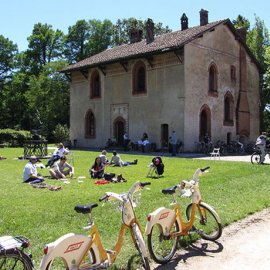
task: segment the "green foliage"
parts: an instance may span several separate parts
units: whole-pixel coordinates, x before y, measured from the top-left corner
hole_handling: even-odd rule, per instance
[[[42,257],[44,245],[57,239],[64,234],[72,232],[87,234],[81,227],[87,225],[87,216],[74,212],[74,206],[79,204],[98,203],[98,199],[104,196],[107,191],[119,193],[126,192],[135,181],[151,181],[150,190],[142,190],[140,203],[135,211],[143,231],[145,227],[147,215],[162,206],[169,208],[172,201],[172,196],[162,194],[162,189],[176,185],[183,179],[191,179],[195,169],[210,166],[209,172],[200,178],[200,188],[204,201],[213,206],[220,216],[223,227],[250,214],[270,206],[269,194],[270,190],[269,175],[269,166],[258,166],[243,162],[232,162],[163,157],[165,168],[164,176],[158,179],[146,178],[148,170],[147,165],[151,162],[153,155],[120,154],[123,161],[132,161],[138,158],[138,164],[125,167],[106,167],[106,172],[121,174],[127,179],[127,183],[100,185],[95,185],[93,180],[89,178],[88,170],[100,152],[82,151],[74,150],[75,170],[75,177],[86,176],[83,182],[79,182],[78,179],[70,180],[70,184],[46,178],[45,183],[53,185],[61,186],[62,190],[56,192],[45,189],[37,189],[22,183],[22,176],[23,168],[27,161],[14,160],[14,158],[22,155],[24,149],[20,148],[13,149],[3,148],[0,153],[8,159],[0,161],[0,172],[1,176],[0,205],[1,210],[0,223],[0,235],[23,235],[29,237],[31,242],[31,251],[37,267]],[[110,249],[116,242],[122,218],[120,212],[115,211],[115,205],[106,202],[103,208],[100,202],[98,207],[93,210],[95,222],[101,234],[101,238],[105,248]],[[137,252],[132,243],[131,238],[127,232],[122,250],[114,265],[111,269],[127,269],[128,262]],[[178,198],[183,213],[190,200],[186,198]],[[39,170],[45,177],[49,175],[47,169]],[[107,157],[112,157],[110,152]],[[47,160],[43,160],[44,165]]]
[[[0,129],[0,143],[4,143],[9,145],[12,146],[23,146],[25,140],[30,138],[30,132],[28,131],[22,130],[4,129]]]
[[[143,38],[145,37],[146,33],[145,25],[147,20],[143,21],[144,20],[139,20],[133,17],[126,19],[118,19],[113,27],[113,32],[111,45],[114,46],[120,45],[124,43],[128,43],[129,41],[129,34],[132,28],[137,28],[142,30],[143,32]],[[162,23],[155,23],[154,26],[154,31],[155,35],[159,35],[165,33],[171,32],[171,30],[167,25],[164,29]]]
[[[58,30],[53,30],[51,25],[38,23],[34,25],[34,28],[32,34],[28,39],[29,44],[26,52],[27,56],[26,60],[34,75],[38,75],[42,70],[43,66],[53,61],[57,60],[60,61],[63,53],[64,43],[64,36],[62,31]]]
[[[54,131],[53,132],[54,138],[56,143],[57,142],[64,142],[69,140],[69,128],[65,125],[57,124]]]
[[[14,67],[15,63],[14,61],[14,57],[17,53],[18,52],[17,45],[13,43],[13,42],[1,35],[0,36],[0,92],[5,82],[12,77],[12,71]]]

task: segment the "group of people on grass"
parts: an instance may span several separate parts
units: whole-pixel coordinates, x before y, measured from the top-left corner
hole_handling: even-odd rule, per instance
[[[54,153],[45,166],[45,167],[51,169],[49,170],[50,176],[54,179],[61,179],[65,180],[68,175],[71,178],[73,178],[74,172],[74,167],[70,165],[70,164],[66,162],[67,160],[66,154],[68,154],[68,149],[64,147],[63,143],[58,144],[58,148]],[[32,156],[29,158],[29,162],[25,165],[23,175],[23,182],[32,184],[42,182],[44,181],[44,177],[40,174],[38,173],[36,163],[38,162],[38,158],[36,156]],[[56,163],[54,162],[59,161]]]
[[[132,162],[128,161],[126,162],[122,161],[122,160],[119,154],[118,155],[116,151],[114,151],[110,160],[107,159],[107,151],[105,150],[104,149],[101,153],[101,155],[95,158],[94,164],[92,166],[89,171],[91,178],[96,178],[100,179],[104,177],[104,173],[105,167],[106,165],[117,166],[121,166],[119,167],[131,165],[136,165],[138,161],[137,159]]]
[[[74,167],[70,165],[67,161],[66,155],[68,154],[68,148],[67,150],[61,142],[58,147],[58,148],[49,160],[45,166],[45,167],[50,169],[49,171],[51,178],[55,179],[59,179],[66,180],[67,176],[68,176],[72,179],[74,175]],[[100,179],[104,177],[104,171],[106,165],[117,166],[126,166],[134,164],[137,164],[138,160],[130,161],[126,162],[122,161],[121,157],[114,150],[110,160],[107,159],[107,151],[103,150],[100,155],[96,157],[94,163],[89,170],[90,178],[96,178]],[[38,173],[37,169],[37,165],[36,165],[39,160],[36,156],[31,156],[28,163],[25,165],[23,175],[23,182],[32,184],[37,183],[44,181],[44,177]],[[39,167],[43,168],[42,166]]]

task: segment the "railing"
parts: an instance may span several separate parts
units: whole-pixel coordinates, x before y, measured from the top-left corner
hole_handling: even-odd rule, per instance
[[[24,158],[29,158],[29,157],[34,155],[38,157],[38,158],[42,158],[48,155],[47,145],[47,141],[45,140],[28,140],[30,141],[25,141],[24,146]]]

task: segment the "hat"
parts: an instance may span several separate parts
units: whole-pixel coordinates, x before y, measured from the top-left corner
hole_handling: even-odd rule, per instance
[[[31,161],[32,160],[37,160],[37,158],[34,154],[34,156],[30,156],[29,160]]]

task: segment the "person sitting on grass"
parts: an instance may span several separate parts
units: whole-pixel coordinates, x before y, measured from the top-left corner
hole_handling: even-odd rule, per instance
[[[102,150],[100,157],[103,164],[105,165],[109,163],[109,162],[106,156],[107,152],[106,150]]]
[[[101,156],[100,158],[99,156],[95,158],[95,162],[94,163],[90,169],[89,171],[90,175],[90,176],[92,179],[96,178],[100,179],[103,178],[104,174],[104,164],[102,163]]]
[[[59,143],[58,148],[54,153],[45,166],[46,168],[50,168],[54,163],[55,161],[59,160],[62,155],[68,154],[69,150],[65,148],[63,143]]]
[[[32,184],[37,183],[44,181],[44,179],[42,175],[37,172],[36,164],[38,160],[36,156],[32,156],[29,158],[29,162],[25,165],[24,169],[23,176],[24,183],[28,183]]]
[[[65,155],[64,155],[60,157],[60,161],[55,164],[53,169],[50,169],[50,174],[53,179],[66,179],[66,176],[69,176],[72,180],[74,173],[74,169],[70,164],[66,162],[67,159]]]
[[[121,166],[119,167],[131,165],[133,164],[136,165],[138,161],[137,159],[135,160],[133,161],[135,162],[123,162],[121,159],[120,155],[118,155],[116,151],[113,151],[113,154],[111,160],[109,164],[113,166]]]

